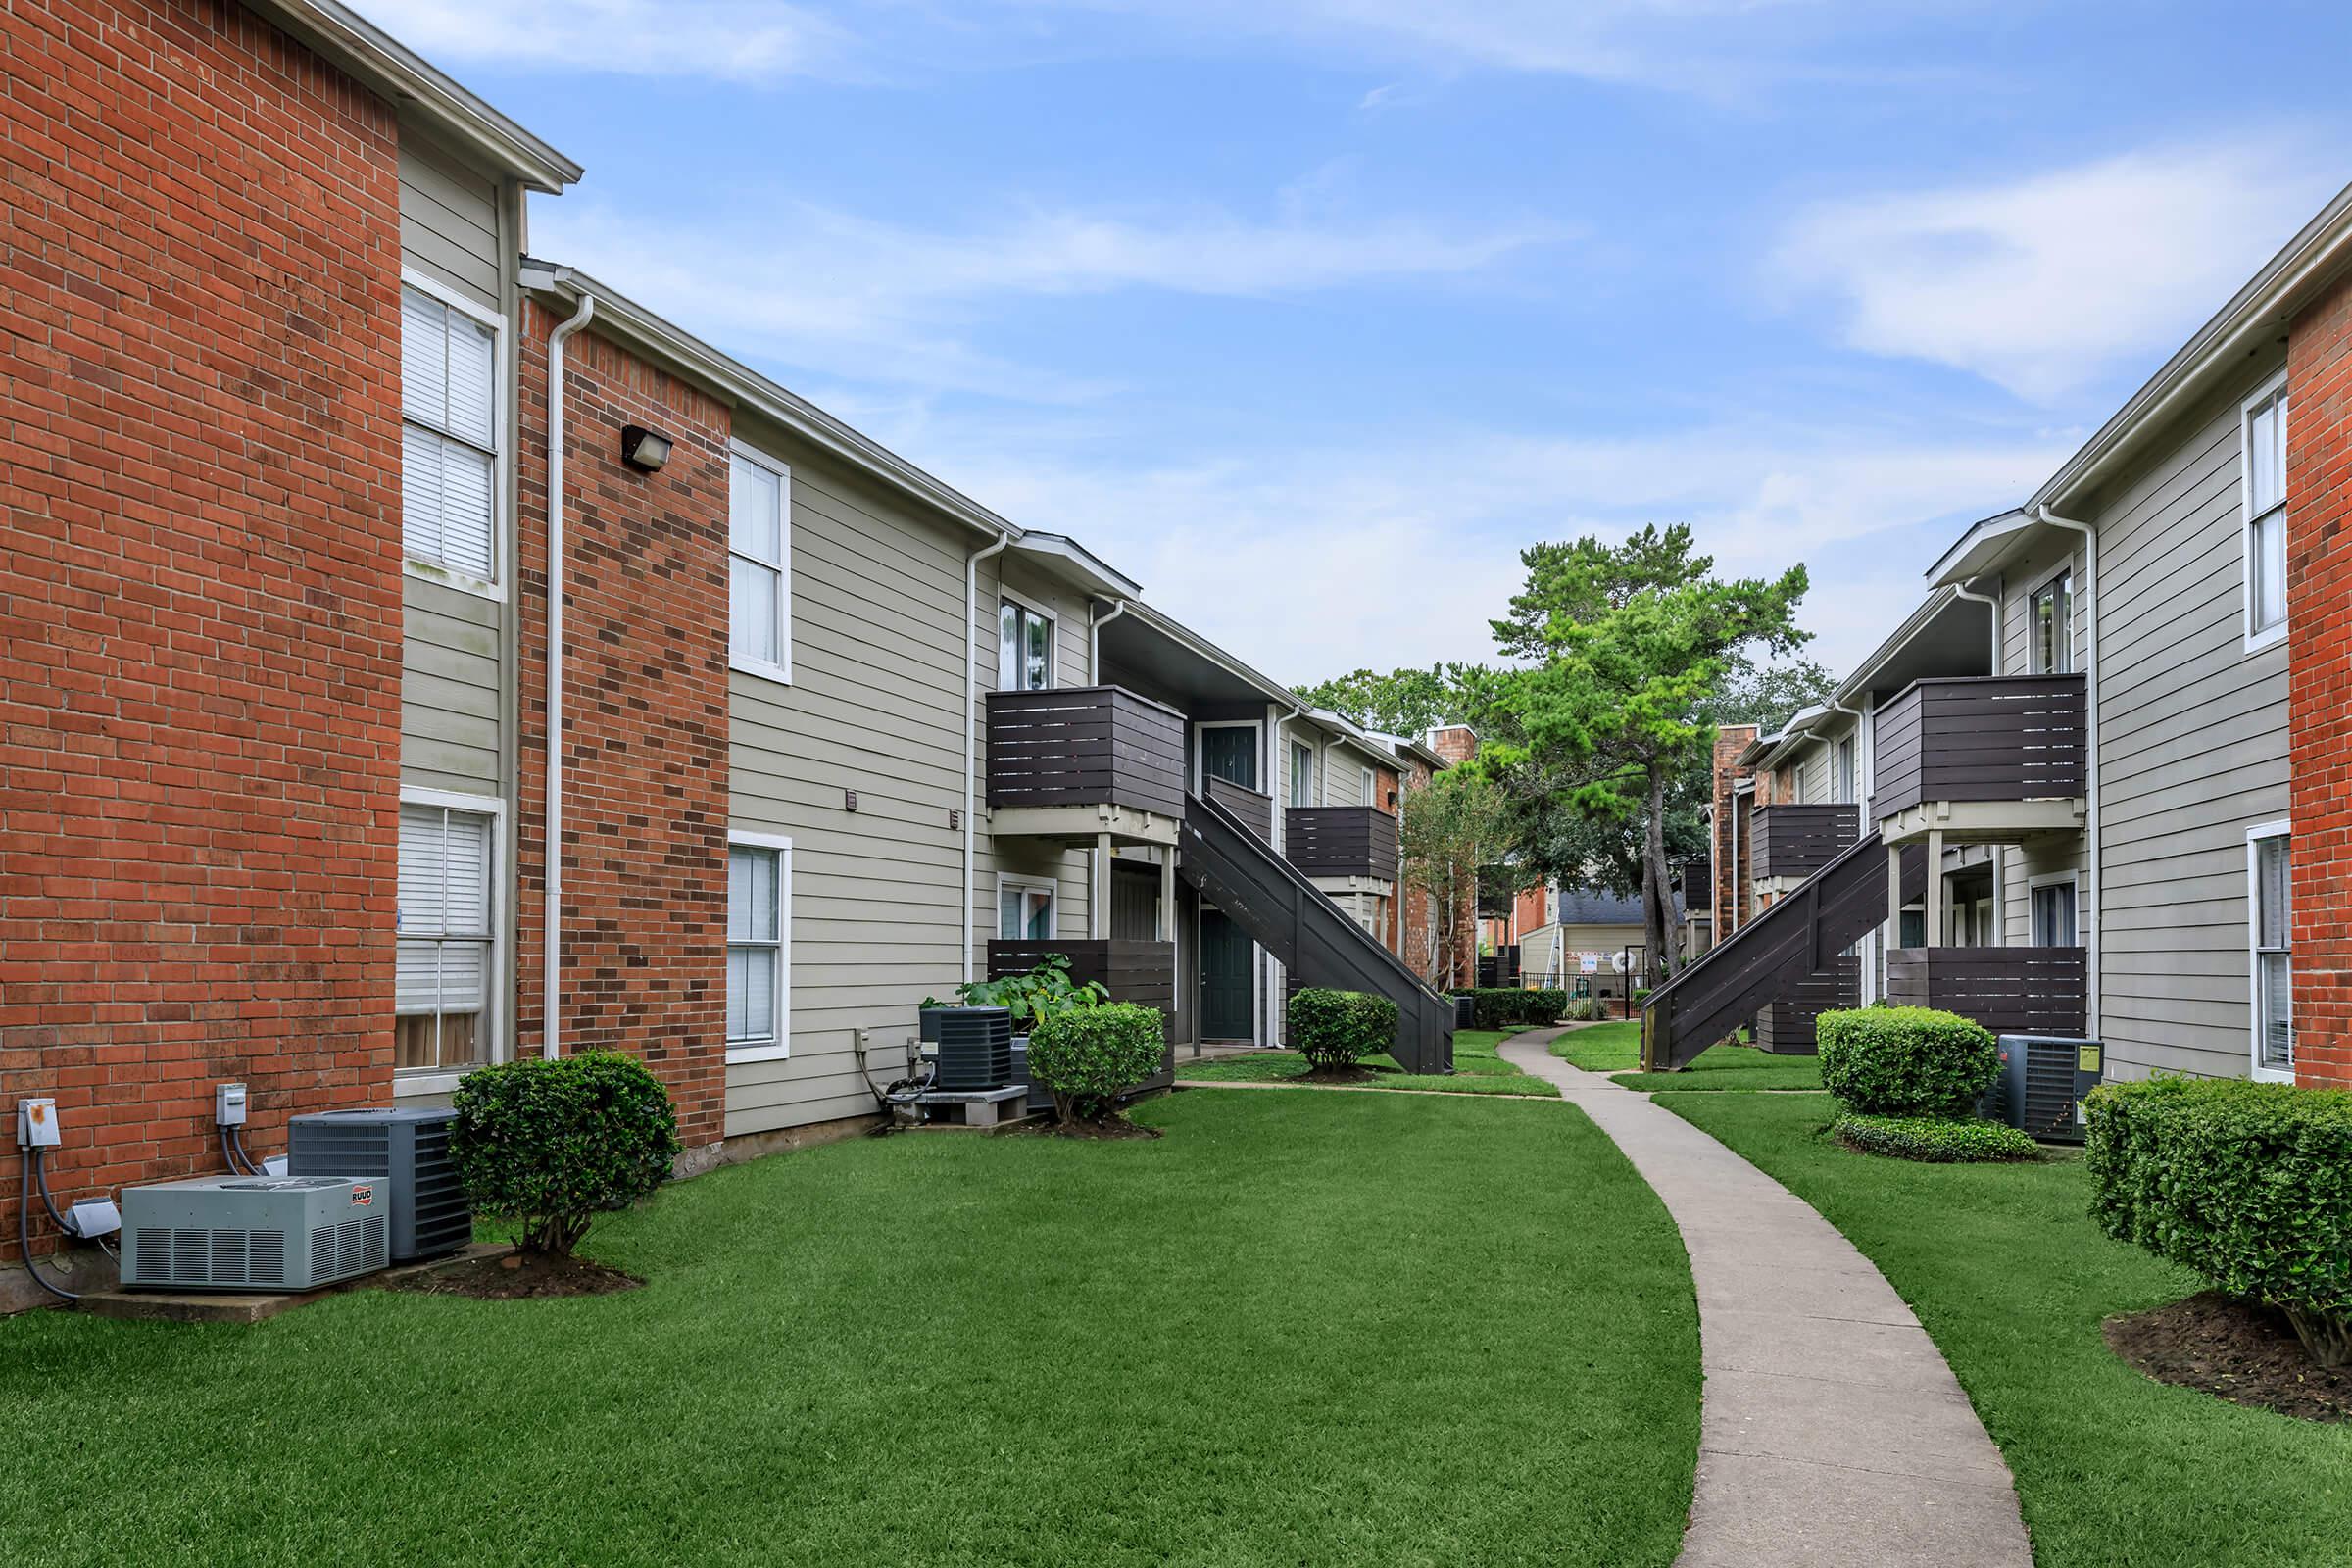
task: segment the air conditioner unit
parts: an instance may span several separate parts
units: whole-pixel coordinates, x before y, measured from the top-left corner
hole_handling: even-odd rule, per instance
[[[463,1248],[472,1240],[473,1217],[448,1150],[454,1112],[446,1107],[398,1107],[329,1111],[296,1116],[289,1123],[288,1171],[293,1174],[390,1178],[390,1256],[402,1262],[442,1255]]]
[[[258,1292],[305,1291],[363,1275],[387,1264],[391,1197],[389,1180],[324,1176],[263,1176],[217,1175],[122,1190],[122,1283],[127,1287]]]
[[[1989,1114],[2040,1141],[2078,1143],[2083,1140],[2082,1099],[2103,1079],[2103,1048],[2098,1040],[2002,1034],[1997,1041],[2000,1054],[2000,1072],[1984,1107]]]
[[[944,1091],[983,1091],[1007,1087],[1012,1081],[1011,1043],[1012,1035],[1009,1010],[1003,1007],[955,1007],[941,1012],[936,1089]]]

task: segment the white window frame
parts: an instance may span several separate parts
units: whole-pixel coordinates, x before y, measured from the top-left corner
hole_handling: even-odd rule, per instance
[[[788,685],[792,678],[792,560],[793,509],[791,468],[785,462],[739,439],[730,440],[730,455],[773,474],[779,484],[779,560],[770,562],[735,549],[731,511],[732,487],[730,463],[730,505],[728,550],[730,573],[729,662],[732,669]],[[731,563],[738,558],[776,573],[776,616],[778,659],[773,662],[738,655],[734,650]]]
[[[2291,820],[2278,819],[2250,826],[2246,832],[2246,870],[2248,899],[2247,931],[2249,965],[2249,1056],[2250,1076],[2260,1081],[2292,1083],[2297,1081],[2293,1062],[2293,960],[2292,956]],[[2287,838],[2290,871],[2287,915],[2288,927],[2288,971],[2289,1065],[2283,1068],[2266,1065],[2263,1060],[2262,983],[2258,956],[2263,950],[2260,945],[2259,843],[2274,838]]]
[[[2258,518],[2254,512],[2252,427],[2253,416],[2266,405],[2276,401],[2280,404],[2279,438],[2282,469],[2284,461],[2286,436],[2292,414],[2285,373],[2280,370],[2241,405],[2239,429],[2240,451],[2241,628],[2244,652],[2253,653],[2284,640],[2290,621],[2282,604],[2278,621],[2259,630],[2254,626],[2256,563],[2254,541]],[[2278,514],[2283,531],[2289,509],[2282,472],[2279,503],[2263,516]],[[2283,572],[2279,587],[2283,594],[2287,586]]]
[[[489,327],[493,334],[493,383],[491,391],[492,471],[492,508],[490,549],[492,575],[484,578],[435,562],[418,560],[408,554],[404,535],[402,556],[404,575],[502,603],[508,598],[505,584],[511,497],[513,493],[512,449],[507,420],[508,385],[512,376],[512,341],[505,316],[418,270],[403,266],[400,278],[404,289],[415,289]],[[402,394],[401,421],[451,439],[446,432],[407,416],[405,385]]]
[[[2034,894],[2044,888],[2063,885],[2071,888],[2073,896],[2073,915],[2077,935],[2073,946],[2082,947],[2084,922],[2082,905],[2081,872],[2077,870],[2031,875],[2027,880],[2028,894],[2026,909],[2026,946],[2036,946],[2034,904]]]
[[[1054,933],[1044,940],[1058,940],[1059,924],[1059,883],[1055,878],[1017,873],[999,872],[997,878],[994,928],[999,940],[1033,940],[1026,937],[1006,938],[1003,937],[1003,894],[1008,888],[1045,892],[1047,898],[1048,923]]]
[[[1859,746],[1856,735],[1848,734],[1832,743],[1830,763],[1831,767],[1834,804],[1857,804],[1859,769],[1858,765]]]
[[[1059,688],[1059,616],[1029,597],[999,587],[995,641],[996,655],[995,690],[1025,690],[1029,688],[1005,685],[1003,646],[1003,611],[1007,604],[1044,622],[1048,626],[1046,681],[1041,690],[1051,690]]]
[[[2035,675],[2077,673],[2077,658],[2073,578],[2074,570],[2072,560],[2027,592],[2026,599],[2027,661],[2029,673]],[[2066,669],[2056,670],[2035,667],[2039,660],[2037,601],[2044,595],[2055,591],[2062,583],[2066,593],[2064,612],[2059,622],[2063,630]]]
[[[1368,808],[1378,808],[1376,774],[1370,766],[1359,766],[1359,804]]]
[[[455,810],[485,816],[490,819],[488,926],[491,934],[485,968],[486,998],[484,1027],[489,1064],[508,1060],[511,1054],[506,1001],[506,965],[509,952],[506,926],[507,895],[506,802],[500,797],[406,786],[399,790],[399,805]],[[453,1092],[467,1070],[452,1071],[435,1068],[394,1073],[394,1097],[437,1095]]]
[[[792,1028],[791,992],[793,915],[793,840],[789,836],[754,830],[730,828],[727,838],[728,851],[741,848],[776,851],[778,911],[775,1003],[775,1038],[771,1043],[753,1046],[728,1046],[723,1053],[726,1064],[733,1064],[787,1059],[790,1055]]]
[[[1265,719],[1246,719],[1242,720],[1210,720],[1197,721],[1195,727],[1197,734],[1192,766],[1193,790],[1198,794],[1205,788],[1204,748],[1198,744],[1199,734],[1214,729],[1248,728],[1257,732],[1256,759],[1261,792],[1271,794],[1263,789],[1267,781],[1268,762],[1265,740]]]
[[[1318,749],[1309,743],[1291,738],[1285,756],[1291,766],[1283,798],[1286,809],[1309,809],[1314,808]],[[1303,775],[1299,764],[1300,753],[1306,758]],[[1302,775],[1306,781],[1302,792],[1298,781]],[[1303,805],[1296,798],[1302,793],[1307,797]]]

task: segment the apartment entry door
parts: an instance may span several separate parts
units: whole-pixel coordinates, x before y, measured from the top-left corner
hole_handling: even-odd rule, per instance
[[[1257,774],[1259,732],[1257,726],[1237,724],[1206,727],[1199,731],[1201,772],[1204,778],[1216,778],[1252,790],[1262,789]]]
[[[1254,1016],[1251,956],[1254,948],[1250,938],[1235,922],[1217,910],[1203,908],[1200,913],[1200,962],[1201,994],[1200,1027],[1203,1040],[1249,1040],[1254,1038]]]

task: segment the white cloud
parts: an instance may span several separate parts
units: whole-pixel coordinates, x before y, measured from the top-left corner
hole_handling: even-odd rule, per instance
[[[2293,158],[2278,144],[2248,142],[2196,150],[2153,150],[1996,184],[1949,188],[1818,206],[1795,219],[1773,260],[1781,279],[1833,295],[1841,304],[1844,341],[1869,353],[1926,360],[1969,370],[2034,402],[2049,403],[2092,384],[2125,361],[2149,363],[2177,344],[2240,285],[2325,195],[2312,160]]]
[[[1918,524],[1991,510],[2026,492],[2064,457],[2072,438],[1949,447],[1890,442],[1869,431],[1694,430],[1669,438],[1606,441],[1464,434],[1342,450],[1254,452],[1189,466],[1132,466],[1055,449],[1033,422],[1007,440],[965,418],[939,424],[883,416],[882,436],[945,478],[1026,525],[1069,531],[1143,583],[1149,600],[1279,679],[1306,681],[1361,665],[1384,668],[1493,656],[1487,624],[1521,581],[1517,550],[1537,540],[1621,532],[1642,522],[1689,521],[1725,573],[1769,574],[1804,560],[1814,582],[1801,620],[1820,637],[1813,654],[1839,668],[1871,650],[1926,592]]]
[[[1538,224],[1461,233],[1403,219],[1355,222],[1294,212],[1273,222],[1251,222],[1215,211],[1140,217],[1036,210],[991,229],[929,233],[820,208],[778,204],[749,223],[715,227],[618,213],[576,196],[533,210],[533,246],[540,254],[577,267],[737,352],[767,352],[804,367],[858,379],[954,388],[1033,401],[1077,401],[1106,389],[1084,378],[1025,368],[976,348],[964,339],[990,299],[1088,295],[1139,289],[1221,297],[1280,296],[1389,280],[1473,273],[1555,232]]]
[[[429,59],[641,75],[682,75],[762,83],[786,76],[853,74],[851,38],[837,24],[812,11],[774,0],[360,0],[360,9],[372,21]]]

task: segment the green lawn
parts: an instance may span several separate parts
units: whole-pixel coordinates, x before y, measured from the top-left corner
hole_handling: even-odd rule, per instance
[[[2088,1182],[2078,1158],[2029,1165],[1929,1166],[1850,1153],[1819,1136],[1831,1110],[1827,1096],[1664,1094],[1656,1100],[1724,1142],[1811,1202],[1882,1269],[1936,1341],[2012,1467],[2040,1568],[2208,1568],[2221,1564],[2290,1568],[2352,1563],[2352,1427],[2308,1424],[2151,1381],[2117,1360],[2100,1338],[2103,1317],[2176,1300],[2199,1288],[2193,1276],[2100,1235],[2087,1216]]]
[[[1152,1101],[1136,1112],[1167,1137],[1110,1144],[940,1133],[846,1142],[715,1172],[597,1226],[585,1250],[653,1281],[642,1292],[568,1301],[491,1302],[368,1291],[339,1296],[253,1328],[134,1325],[42,1311],[0,1321],[0,1529],[10,1563],[253,1565],[335,1562],[901,1565],[1671,1564],[1679,1545],[1696,1454],[1698,1379],[1695,1305],[1678,1232],[1616,1150],[1572,1107],[1368,1095],[1196,1094]]]
[[[1451,1076],[1408,1074],[1386,1054],[1366,1059],[1363,1065],[1380,1075],[1362,1087],[1397,1090],[1422,1090],[1556,1099],[1560,1091],[1546,1081],[1526,1075],[1496,1054],[1499,1043],[1516,1031],[1460,1031],[1454,1037],[1455,1073]],[[1178,1055],[1177,1078],[1197,1082],[1284,1082],[1303,1077],[1309,1069],[1304,1057],[1293,1052],[1269,1051],[1192,1062]]]
[[[1614,1021],[1572,1031],[1555,1040],[1552,1053],[1584,1070],[1610,1074],[1614,1082],[1635,1090],[1819,1090],[1821,1082],[1818,1058],[1770,1054],[1748,1046],[1724,1044],[1708,1049],[1682,1073],[1646,1073],[1636,1070],[1640,1064],[1640,1020]]]

